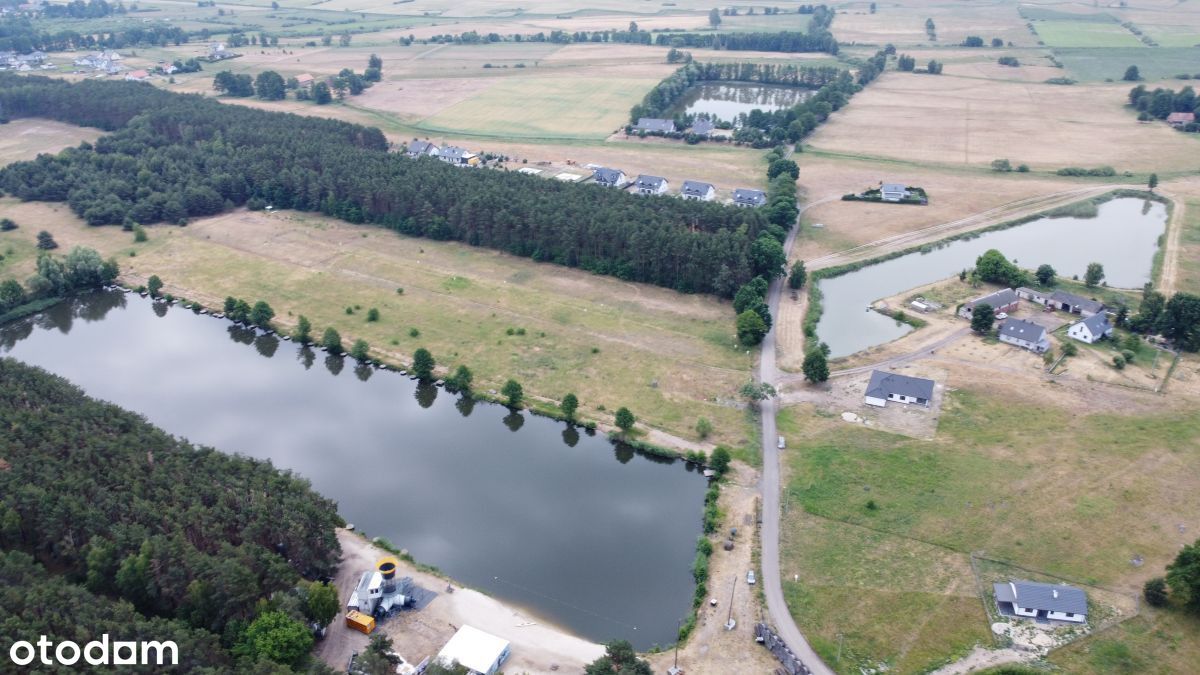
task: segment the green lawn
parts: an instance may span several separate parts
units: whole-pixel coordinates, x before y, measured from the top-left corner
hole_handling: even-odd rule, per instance
[[[1081,81],[1103,81],[1107,79],[1120,80],[1128,66],[1137,65],[1142,77],[1147,80],[1170,78],[1182,73],[1195,74],[1200,73],[1200,48],[1189,48],[1167,47],[1152,48],[1130,47],[1095,49],[1055,48],[1055,54],[1063,63],[1070,76]],[[1181,83],[1171,83],[1172,87],[1177,88]]]
[[[1060,20],[1034,21],[1034,26],[1040,39],[1048,46],[1058,48],[1091,48],[1136,47],[1145,46],[1138,38],[1119,24],[1094,21]]]
[[[1143,609],[1143,614],[1102,633],[1076,642],[1052,653],[1047,661],[1067,674],[1109,673],[1123,675],[1169,675],[1195,672],[1196,664],[1200,663],[1200,618],[1187,615],[1177,609],[1167,611]]]

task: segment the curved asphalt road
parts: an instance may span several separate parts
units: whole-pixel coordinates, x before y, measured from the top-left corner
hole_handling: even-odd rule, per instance
[[[815,675],[833,675],[833,671],[813,651],[796,624],[788,609],[783,595],[779,568],[780,556],[779,546],[781,510],[780,505],[780,454],[777,447],[776,404],[774,397],[761,402],[763,470],[760,485],[762,500],[762,527],[760,533],[762,556],[762,579],[769,617],[777,632],[792,651]],[[776,366],[776,347],[775,330],[773,326],[763,340],[759,370],[759,382],[775,383],[780,376]],[[768,303],[771,315],[777,317],[779,304],[786,277],[772,281],[768,293]],[[790,252],[799,228],[799,216],[784,244],[784,251]]]

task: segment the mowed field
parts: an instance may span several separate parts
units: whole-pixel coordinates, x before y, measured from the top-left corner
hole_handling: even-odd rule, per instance
[[[1126,28],[1115,22],[1050,20],[1033,22],[1037,34],[1046,45],[1052,47],[1074,48],[1143,47],[1143,43]]]
[[[34,159],[38,154],[53,154],[65,148],[75,146],[82,142],[93,141],[103,134],[100,130],[81,127],[40,119],[17,119],[0,127],[0,166],[18,161]]]
[[[782,571],[792,612],[826,661],[844,673],[885,663],[898,672],[916,672],[966,652],[976,643],[989,644],[988,629],[967,557],[972,550],[1039,572],[1132,595],[1171,560],[1181,544],[1195,540],[1195,529],[1177,527],[1200,519],[1200,504],[1192,498],[1200,486],[1200,423],[1182,401],[1165,410],[1159,397],[1119,393],[1126,411],[1080,413],[1078,396],[1053,392],[1054,385],[984,374],[952,378],[934,441],[915,440],[845,423],[834,413],[805,406],[789,409],[784,417],[789,446]],[[1130,562],[1140,555],[1146,562],[1139,568]]]
[[[728,304],[707,296],[691,296],[456,244],[406,238],[378,228],[350,225],[312,214],[236,212],[194,222],[186,227],[149,227],[150,242],[134,245],[130,234],[114,227],[89,228],[71,215],[64,205],[20,204],[6,198],[0,209],[23,226],[0,239],[14,249],[0,275],[23,279],[33,271],[34,237],[39,228],[52,232],[63,251],[82,244],[118,258],[125,282],[139,284],[154,273],[166,282],[164,291],[219,307],[227,295],[268,301],[277,312],[276,323],[287,330],[301,313],[312,320],[318,334],[327,326],[337,327],[347,345],[359,337],[370,342],[374,355],[404,365],[417,347],[427,347],[445,369],[464,363],[475,372],[477,390],[497,390],[510,377],[522,382],[528,395],[555,402],[571,390],[581,399],[580,416],[606,423],[614,410],[627,405],[642,422],[692,442],[700,441],[693,429],[699,417],[707,417],[714,425],[713,441],[746,446],[750,427],[743,409],[714,402],[733,399],[747,376],[751,357],[734,347],[733,311]],[[380,310],[379,322],[366,322],[366,310],[373,307]]]
[[[881,77],[810,137],[809,144],[815,149],[858,157],[875,157],[944,165],[987,165],[996,158],[1009,158],[1014,165],[1025,163],[1035,170],[1050,170],[1070,166],[1112,166],[1118,171],[1194,171],[1200,138],[1181,135],[1163,125],[1140,125],[1125,106],[1129,86],[1118,84],[1086,86],[1061,86],[955,77],[948,66],[946,74],[938,77],[891,72]]]

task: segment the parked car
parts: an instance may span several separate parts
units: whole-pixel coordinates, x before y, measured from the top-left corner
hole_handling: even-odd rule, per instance
[[[784,449],[786,444],[785,443],[785,438],[782,436],[778,436],[777,447],[780,449]]]
[[[750,585],[755,585],[756,581],[755,575],[753,570],[749,570],[747,576],[747,583]]]

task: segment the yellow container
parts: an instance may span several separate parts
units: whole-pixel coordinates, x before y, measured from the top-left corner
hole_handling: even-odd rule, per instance
[[[345,623],[347,627],[361,632],[368,635],[375,629],[375,621],[373,617],[362,613],[355,610],[351,610],[346,614]]]

